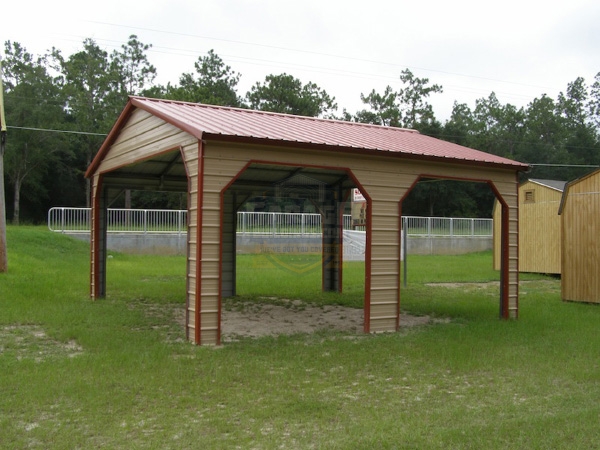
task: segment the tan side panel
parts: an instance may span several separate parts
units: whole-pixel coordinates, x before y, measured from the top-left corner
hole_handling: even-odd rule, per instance
[[[501,270],[501,238],[502,216],[502,206],[498,200],[495,200],[493,210],[493,266],[494,270]]]
[[[196,141],[182,148],[182,152],[189,178],[188,195],[188,215],[187,213],[188,227],[187,264],[187,297],[186,301],[187,315],[187,331],[188,339],[193,341],[195,336],[196,289],[197,287],[197,270],[198,266],[197,255],[198,246],[197,242],[198,222],[198,192],[199,188],[198,183],[198,145]]]
[[[245,165],[245,160],[223,159],[215,156],[207,146],[205,149],[202,197],[202,226],[201,311],[201,344],[217,344],[220,325],[219,309],[221,246],[221,191]]]
[[[353,173],[372,202],[371,206],[372,222],[371,250],[372,254],[370,302],[371,331],[391,331],[396,329],[399,292],[399,247],[400,243],[399,202],[420,174],[431,176],[493,181],[509,205],[511,273],[509,277],[510,309],[516,314],[518,294],[518,247],[517,198],[515,176],[514,172],[488,168],[427,162],[406,161],[399,158],[374,157],[365,155],[351,155],[346,153],[309,150],[291,150],[282,148],[209,143],[205,146],[203,204],[202,309],[207,308],[206,315],[202,314],[202,327],[211,330],[218,325],[218,315],[209,313],[209,309],[218,304],[218,284],[209,279],[204,284],[204,276],[218,276],[219,263],[220,192],[250,160],[268,163],[282,163],[301,166],[310,165],[335,169],[354,168]],[[203,342],[207,342],[202,330]]]
[[[389,189],[369,183],[364,174],[359,174],[361,182],[365,183],[366,189],[373,198],[371,205],[372,212],[371,261],[376,267],[371,266],[370,317],[369,329],[373,332],[382,331],[392,331],[396,329],[399,306],[400,285],[399,280],[400,267],[399,263],[400,233],[400,224],[398,216],[398,197],[393,201],[389,199]],[[376,176],[373,180],[381,178]]]
[[[370,295],[369,328],[371,332],[393,331],[397,329],[399,310],[400,286],[400,265],[399,261],[400,247],[400,234],[399,201],[416,180],[415,170],[418,166],[414,164],[390,164],[378,164],[361,164],[359,169],[353,172],[362,185],[363,189],[372,199],[371,206],[372,231],[371,238],[371,284]]]
[[[518,236],[519,229],[518,216],[518,195],[516,183],[498,183],[497,187],[501,195],[508,205],[509,218],[508,255],[508,289],[509,293],[508,303],[509,317],[516,318],[518,313],[518,271],[519,267]]]
[[[508,313],[509,317],[516,318],[518,314],[518,280],[519,258],[519,212],[517,184],[515,180],[515,173],[507,172],[503,174],[499,174],[492,178],[495,187],[499,194],[508,206],[508,279],[504,280],[507,284],[508,306]],[[502,207],[497,199],[494,208],[494,267],[497,271],[501,269],[501,241],[502,219]]]
[[[559,191],[531,182],[526,182],[519,189],[519,266],[520,272],[529,272],[561,274],[561,252],[560,248],[561,238],[560,231],[561,227],[558,212],[562,195]],[[533,192],[533,200],[526,200],[526,192]]]
[[[600,303],[600,171],[574,184],[569,188],[562,214],[563,223],[562,299],[566,300],[596,303]]]

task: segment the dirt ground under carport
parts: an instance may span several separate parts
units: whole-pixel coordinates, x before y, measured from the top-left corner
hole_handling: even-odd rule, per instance
[[[362,334],[364,313],[362,309],[333,305],[315,306],[307,304],[301,301],[277,300],[278,304],[264,303],[249,303],[237,304],[232,308],[225,307],[222,316],[222,342],[229,342],[244,338],[256,338],[264,336],[270,336],[300,334],[307,334],[325,330],[345,332],[355,334]],[[433,320],[428,316],[414,316],[403,314],[400,320],[400,327],[411,327],[428,324]]]
[[[236,302],[232,304],[225,302],[222,313],[222,343],[232,342],[245,338],[257,338],[267,336],[302,334],[308,334],[323,331],[336,331],[354,334],[363,334],[363,322],[364,314],[362,309],[334,305],[314,306],[295,299],[295,301],[276,299],[276,303]],[[415,316],[402,314],[400,320],[400,328],[406,328],[429,324],[437,321],[428,316]],[[177,321],[183,328],[185,323],[185,308],[178,309],[174,313]]]

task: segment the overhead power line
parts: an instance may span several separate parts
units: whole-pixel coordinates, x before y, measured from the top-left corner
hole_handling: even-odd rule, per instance
[[[49,132],[61,133],[70,134],[89,135],[94,136],[102,136],[104,137],[108,135],[105,133],[98,133],[79,131],[64,130],[48,129],[43,128],[25,127],[11,126],[7,126],[7,128],[12,129],[16,129],[32,131]]]
[[[584,168],[596,168],[600,167],[599,165],[590,165],[570,164],[529,164],[530,166],[534,166],[555,167],[565,167]]]
[[[375,64],[401,68],[412,67],[413,69],[450,75],[467,78],[498,82],[508,84],[547,89],[551,89],[551,87],[519,82],[503,80],[499,79],[455,72],[412,66],[405,66],[395,63],[391,63],[387,61],[375,60],[353,56],[341,55],[297,48],[279,46],[275,45],[213,37],[176,31],[164,30],[155,28],[143,27],[101,21],[85,20],[85,22],[101,25],[109,26],[128,29],[145,31],[170,35],[223,42],[231,43],[241,45],[266,48],[304,54],[309,54],[350,61]]]

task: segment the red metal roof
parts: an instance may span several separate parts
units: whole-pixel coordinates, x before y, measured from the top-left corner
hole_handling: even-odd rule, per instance
[[[440,159],[474,163],[496,165],[518,170],[525,170],[528,166],[522,163],[424,135],[412,130],[351,122],[290,115],[236,108],[136,97],[131,97],[128,105],[97,156],[102,158],[103,150],[107,151],[111,141],[115,138],[128,110],[134,107],[140,108],[193,135],[199,139],[211,139],[222,140],[235,139],[250,142],[271,142],[285,146],[313,146],[340,149],[386,152],[419,158]],[[94,162],[89,169],[93,170]]]

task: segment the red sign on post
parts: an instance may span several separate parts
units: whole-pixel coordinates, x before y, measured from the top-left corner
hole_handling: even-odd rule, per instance
[[[352,201],[351,208],[352,224],[353,228],[366,226],[366,216],[367,204],[366,200],[364,196],[358,188],[354,188],[352,192]]]

